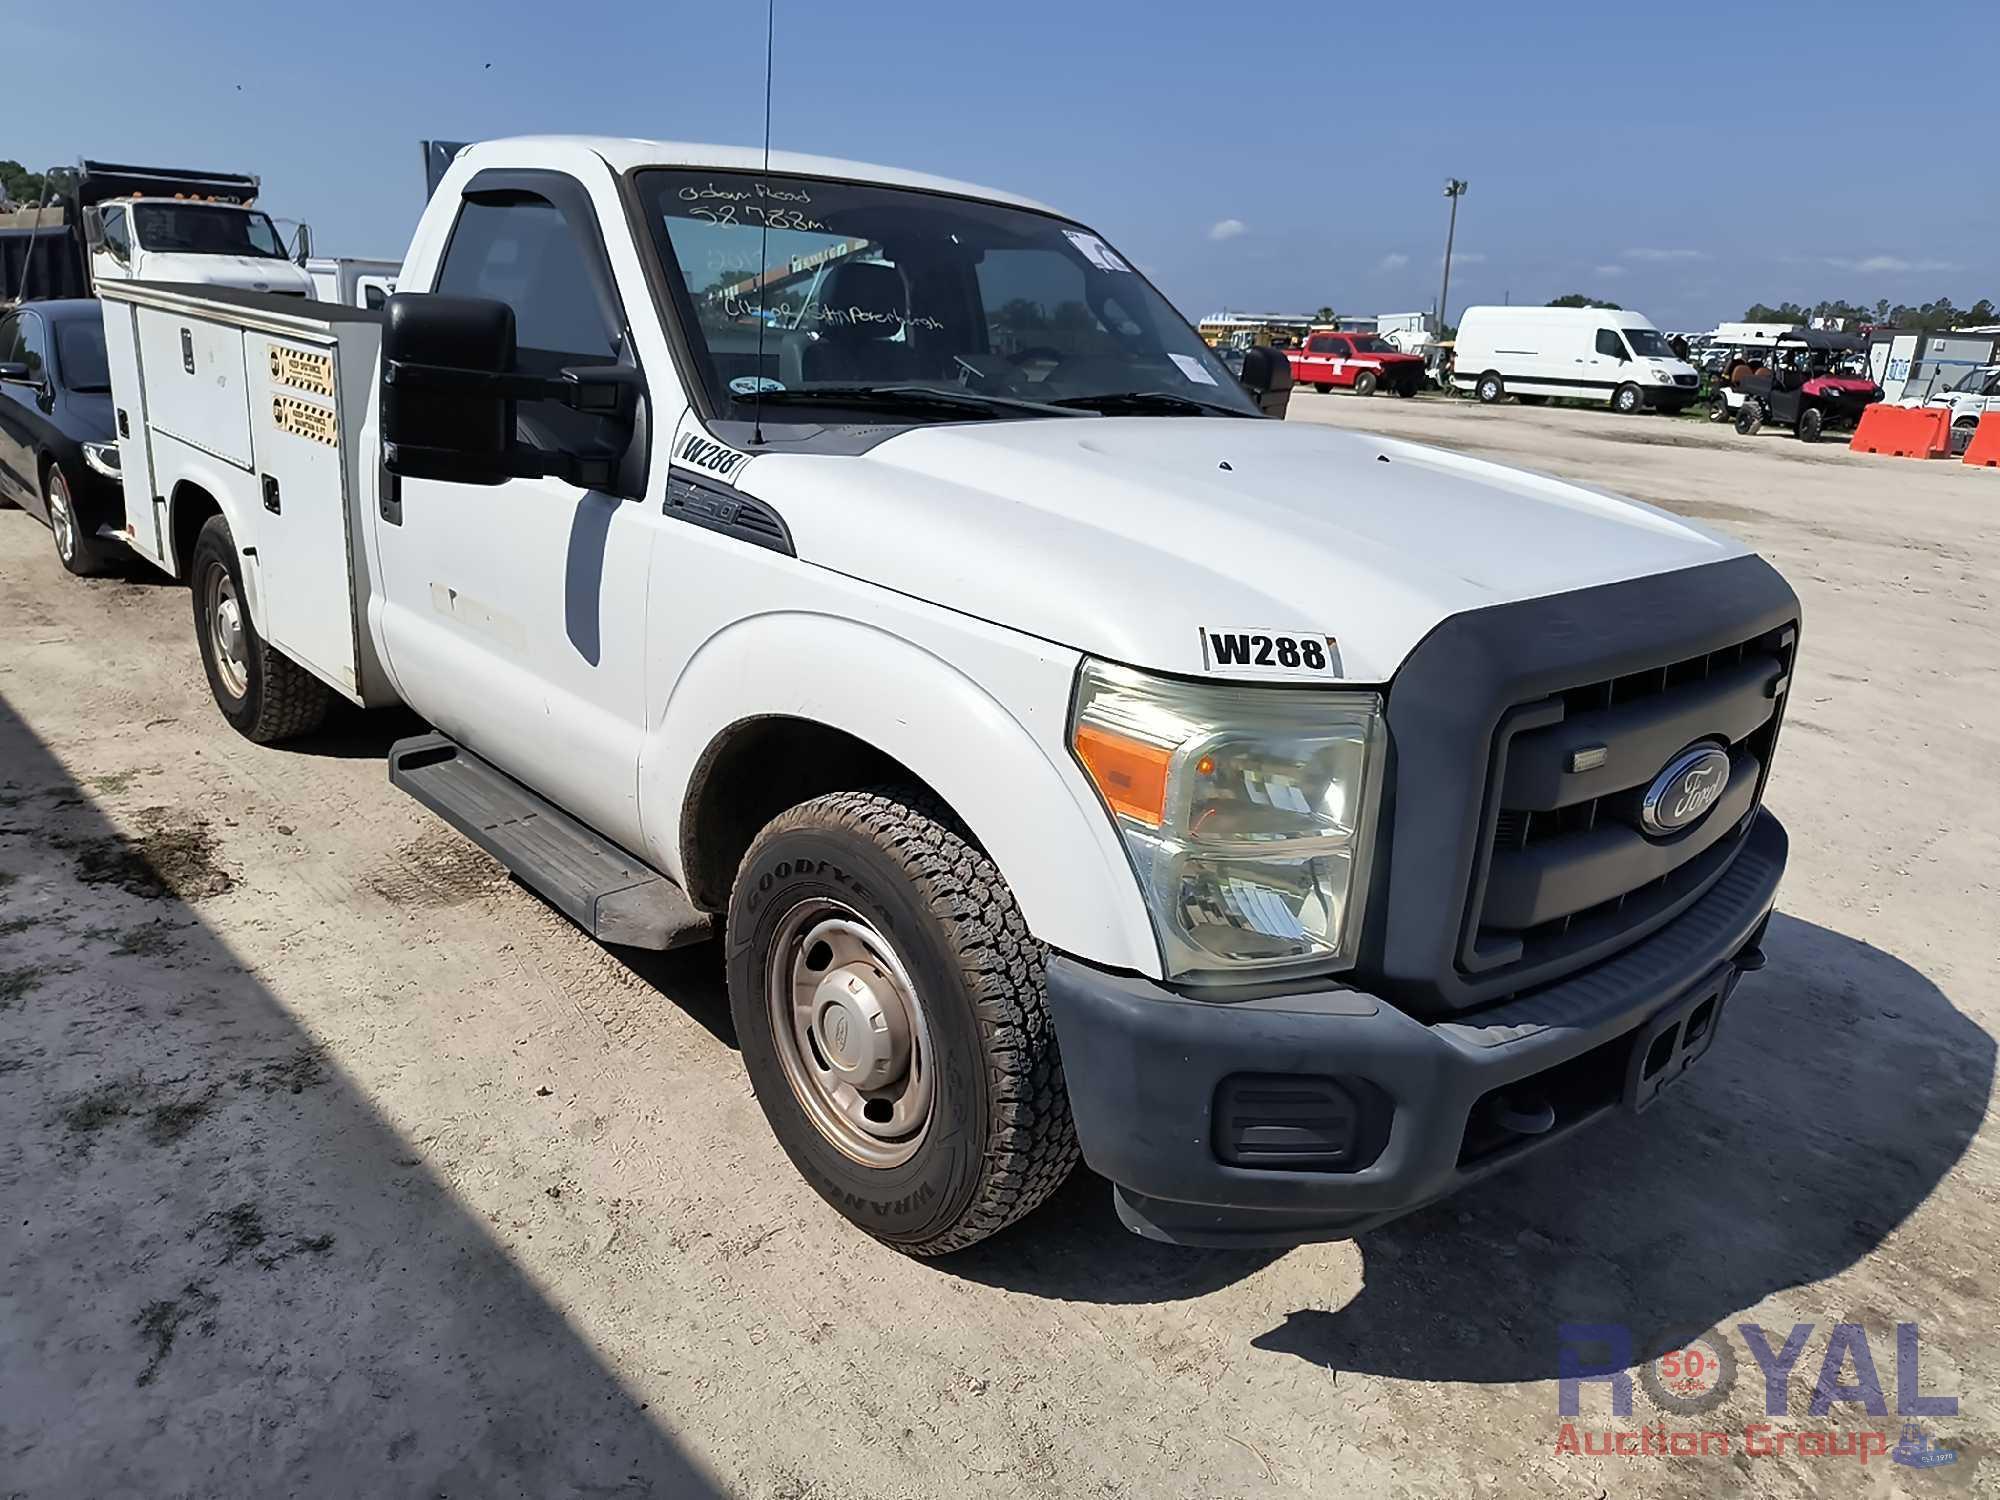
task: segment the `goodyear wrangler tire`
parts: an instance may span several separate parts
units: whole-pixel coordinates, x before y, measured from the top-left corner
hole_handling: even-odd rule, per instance
[[[853,1224],[905,1253],[928,1257],[964,1248],[1019,1220],[1062,1184],[1076,1162],[1078,1148],[1045,990],[1045,957],[995,866],[944,811],[917,793],[885,790],[828,794],[784,812],[757,835],[740,868],[727,913],[727,967],[733,1017],[749,1079],[773,1132],[805,1180]]]
[[[208,680],[220,712],[242,735],[258,743],[273,743],[317,730],[331,706],[332,692],[326,685],[270,646],[259,634],[248,612],[239,555],[226,521],[219,515],[211,517],[200,530],[189,567],[195,630]]]

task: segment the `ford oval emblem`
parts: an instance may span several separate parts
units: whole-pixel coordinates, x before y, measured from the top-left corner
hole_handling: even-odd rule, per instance
[[[1712,743],[1694,746],[1678,755],[1658,774],[1645,793],[1641,811],[1641,824],[1647,833],[1657,836],[1670,835],[1690,826],[1704,816],[1722,795],[1730,776],[1730,758],[1724,749]]]

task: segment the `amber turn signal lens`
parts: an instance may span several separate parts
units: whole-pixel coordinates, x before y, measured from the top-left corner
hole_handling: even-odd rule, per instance
[[[1163,822],[1171,751],[1088,724],[1080,724],[1075,731],[1075,750],[1114,813],[1152,827],[1158,828]]]

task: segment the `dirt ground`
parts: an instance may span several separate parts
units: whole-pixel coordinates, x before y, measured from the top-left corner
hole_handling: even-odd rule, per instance
[[[387,783],[382,754],[409,719],[350,715],[305,745],[265,750],[231,734],[208,699],[181,590],[140,577],[72,581],[28,515],[0,514],[0,1497],[744,1495],[790,1500],[954,1496],[2000,1494],[2000,1160],[1990,1119],[2000,998],[2000,812],[1999,473],[1875,458],[1667,419],[1300,394],[1292,417],[1396,432],[1624,491],[1739,533],[1784,569],[1806,601],[1801,663],[1771,793],[1794,849],[1764,972],[1744,981],[1713,1053],[1669,1101],[1359,1241],[1278,1253],[1175,1251],[1125,1236],[1087,1173],[1016,1231],[943,1263],[910,1263],[846,1227],[793,1175],[763,1124],[735,1055],[714,951],[622,958],[598,948]],[[1735,1435],[1709,1457],[1587,1456],[1562,1450],[1560,1324],[1623,1324],[1641,1355],[1712,1329],[1740,1366],[1717,1409],[1676,1423]],[[1958,1461],[1930,1469],[1743,1447],[1743,1428],[1899,1436],[1898,1385],[1960,1402],[1922,1425]],[[1808,1332],[1774,1418],[1739,1324]],[[1661,1413],[1642,1385],[1624,1418],[1601,1382],[1584,1387],[1580,1431],[1635,1430]],[[1841,1341],[1840,1383],[1882,1387],[1888,1415],[1851,1400],[1808,1413],[1825,1353]]]

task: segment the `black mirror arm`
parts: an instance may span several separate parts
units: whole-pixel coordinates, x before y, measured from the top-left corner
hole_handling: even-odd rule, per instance
[[[589,366],[568,368],[555,378],[511,372],[494,372],[392,360],[384,362],[383,382],[404,389],[495,400],[549,400],[586,414],[628,417],[634,409],[641,384],[637,371],[621,366]]]

